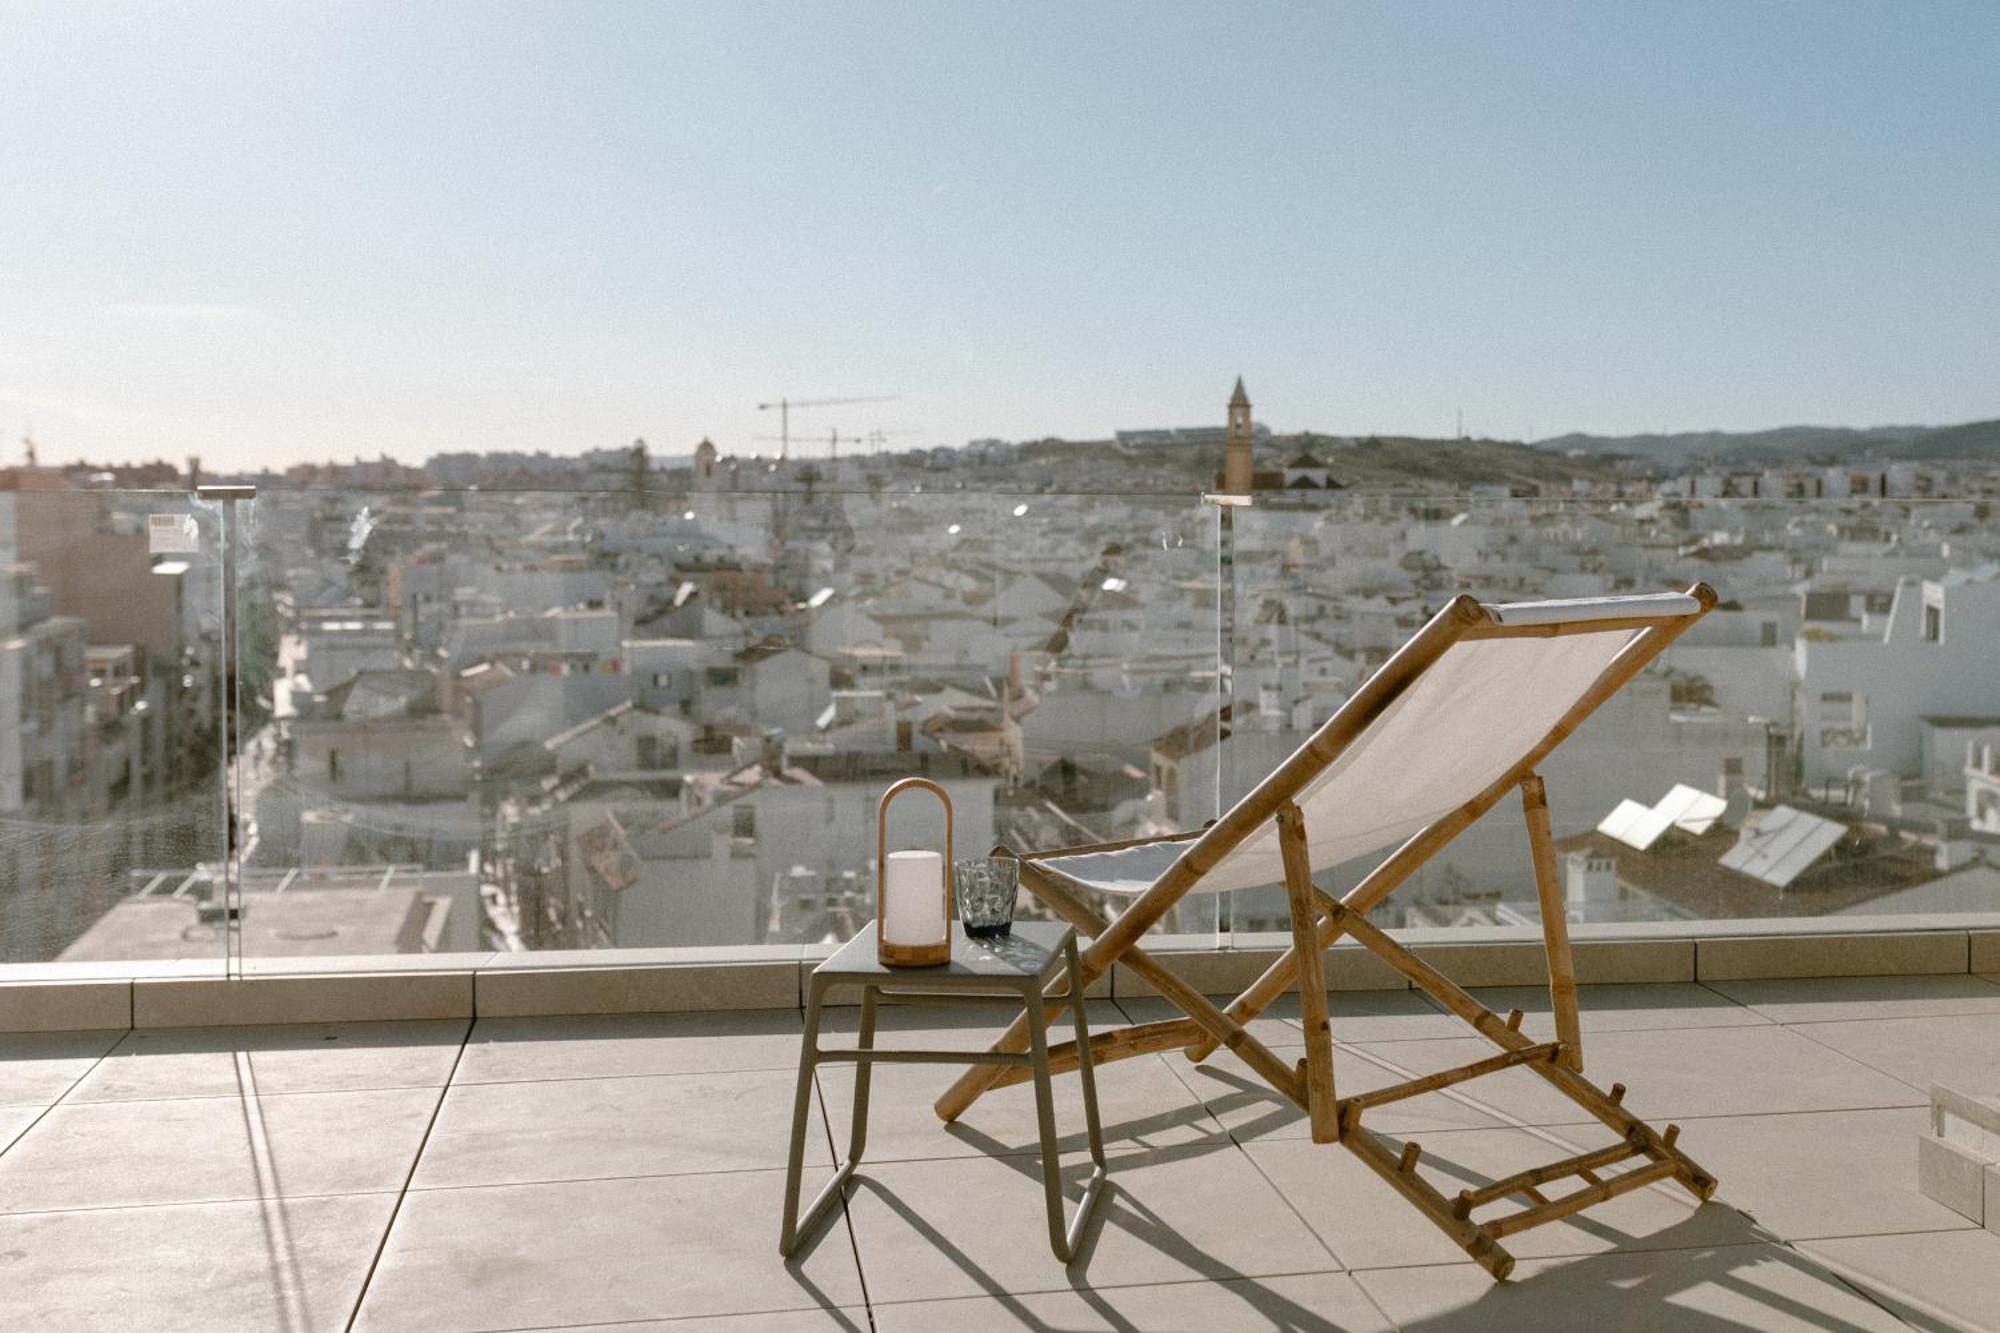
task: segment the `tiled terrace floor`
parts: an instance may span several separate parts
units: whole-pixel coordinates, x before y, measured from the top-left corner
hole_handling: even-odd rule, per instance
[[[1147,1055],[1100,1071],[1113,1187],[1071,1270],[1046,1250],[1026,1088],[995,1094],[950,1130],[927,1107],[951,1070],[907,1065],[878,1071],[869,1166],[846,1211],[790,1264],[775,1253],[798,1016],[784,1012],[0,1036],[0,1329],[504,1329],[601,1326],[763,1330],[1695,1329],[2000,1328],[2000,1240],[1916,1192],[1914,1148],[1931,1079],[2000,1092],[2000,979],[1954,977],[1587,988],[1586,1045],[1594,1077],[1625,1082],[1639,1113],[1683,1125],[1682,1144],[1722,1179],[1718,1201],[1700,1208],[1674,1187],[1654,1187],[1515,1239],[1516,1276],[1496,1286],[1342,1149],[1312,1146],[1301,1123],[1231,1061]],[[1529,1074],[1513,1072],[1370,1114],[1385,1131],[1418,1133],[1447,1190],[1603,1140]],[[1479,1054],[1456,1023],[1409,991],[1337,995],[1343,1088],[1355,1090]],[[884,1040],[921,1028],[925,1044],[984,1042],[986,1015],[898,1008],[886,1015]],[[851,1074],[838,1069],[821,1082],[834,1122],[816,1136],[808,1191],[827,1176]],[[1142,1001],[1094,1008],[1100,1026],[1152,1018]],[[1299,1030],[1280,1015],[1259,1025],[1272,1042],[1293,1046]],[[1537,1010],[1536,993],[1499,991],[1488,1002]],[[1081,1145],[1071,1078],[1061,1123]]]

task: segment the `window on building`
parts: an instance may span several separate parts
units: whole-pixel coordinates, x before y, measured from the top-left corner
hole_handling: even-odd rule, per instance
[[[333,748],[328,751],[327,758],[328,776],[330,782],[338,783],[342,778],[341,763],[341,753],[339,749]]]
[[[756,810],[750,807],[739,807],[732,812],[732,836],[739,839],[754,839],[756,835]]]
[[[1776,622],[1763,620],[1760,624],[1760,642],[1763,647],[1778,647],[1778,626]]]
[[[1942,607],[1934,605],[1925,605],[1923,612],[1923,638],[1930,642],[1941,642]]]
[[[1818,716],[1820,746],[1827,748],[1865,748],[1869,745],[1866,694],[1847,691],[1828,691],[1820,694]]]

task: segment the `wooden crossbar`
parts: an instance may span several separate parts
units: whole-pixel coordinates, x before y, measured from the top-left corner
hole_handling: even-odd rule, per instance
[[[1461,1190],[1454,1203],[1454,1212],[1465,1217],[1474,1209],[1516,1193],[1525,1193],[1542,1184],[1573,1175],[1595,1180],[1590,1175],[1597,1169],[1639,1155],[1642,1149],[1628,1140],[1527,1169],[1477,1188]],[[1535,1202],[1549,1202],[1535,1191]]]
[[[1554,1221],[1586,1208],[1672,1176],[1678,1170],[1674,1162],[1656,1162],[1600,1181],[1541,1205],[1481,1223],[1481,1229],[1496,1239]]]
[[[1364,1110],[1414,1097],[1526,1063],[1556,1058],[1561,1052],[1561,1043],[1544,1043],[1506,1052],[1464,1065],[1451,1068],[1340,1099],[1339,1104],[1344,1123],[1357,1119]]]

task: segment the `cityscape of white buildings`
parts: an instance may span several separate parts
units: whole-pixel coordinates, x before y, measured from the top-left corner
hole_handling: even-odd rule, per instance
[[[228,847],[224,783],[237,789],[245,939],[296,953],[722,945],[843,938],[872,912],[875,800],[897,778],[922,773],[951,793],[961,856],[1198,828],[1291,750],[1445,600],[1590,596],[1714,584],[1723,603],[1581,731],[1545,772],[1578,922],[2000,908],[2000,472],[1908,462],[1657,475],[1589,468],[1562,482],[1458,484],[1428,478],[1414,445],[1399,482],[1345,481],[1352,439],[1272,436],[1241,401],[1226,427],[1136,431],[1096,445],[1004,444],[791,462],[724,456],[706,441],[680,459],[614,449],[582,457],[450,454],[419,468],[385,460],[263,479],[237,543],[237,642],[225,643],[219,507],[183,490],[118,490],[50,468],[0,472],[0,953],[6,960],[196,954],[216,946],[212,886]],[[1503,806],[1427,867],[1389,925],[1518,924],[1537,916],[1516,813]],[[1780,807],[1839,823],[1841,837],[1780,885],[1721,865],[1724,856]],[[1596,829],[1621,799],[1651,804],[1678,783],[1728,798],[1728,815],[1636,847]],[[1283,895],[1239,894],[1224,922],[1204,897],[1169,924],[1180,931],[1283,929]],[[1226,474],[1252,495],[1225,523],[1205,496]],[[891,829],[899,844],[935,836],[915,810]],[[229,689],[242,703],[232,763],[224,727]],[[1321,870],[1339,888],[1366,867]]]

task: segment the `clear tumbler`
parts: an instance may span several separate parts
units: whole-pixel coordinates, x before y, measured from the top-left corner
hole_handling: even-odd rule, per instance
[[[1009,936],[1019,883],[1019,860],[1008,855],[955,861],[953,869],[955,898],[967,936],[974,938],[995,938]]]

